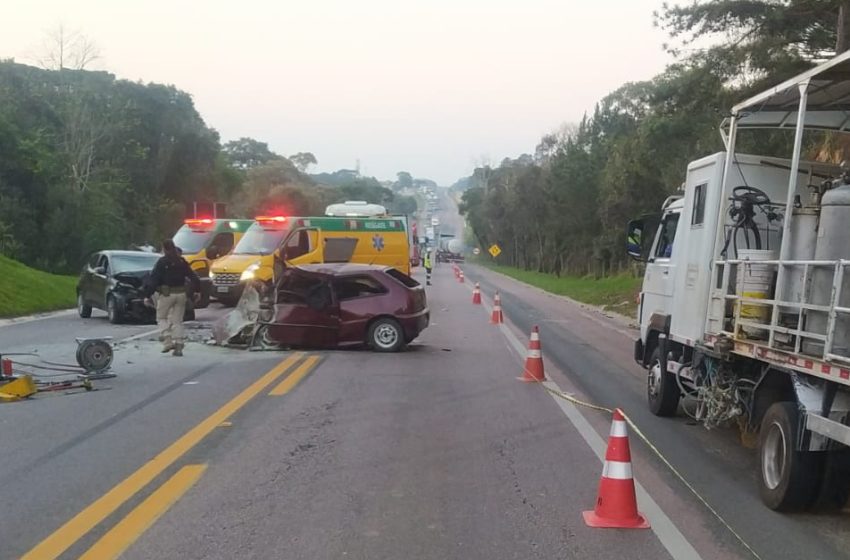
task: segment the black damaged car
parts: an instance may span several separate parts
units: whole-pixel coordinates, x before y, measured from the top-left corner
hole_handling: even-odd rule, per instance
[[[77,309],[81,318],[90,318],[93,307],[106,311],[110,322],[116,325],[129,319],[148,322],[155,321],[155,310],[143,304],[142,288],[161,254],[141,251],[127,251],[111,250],[94,253],[83,267],[77,287]],[[187,304],[184,320],[194,320],[195,315],[191,300]]]

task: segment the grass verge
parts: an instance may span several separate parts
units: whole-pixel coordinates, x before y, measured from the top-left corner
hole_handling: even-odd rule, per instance
[[[16,317],[30,314],[74,307],[76,300],[75,289],[77,278],[73,276],[62,276],[47,273],[33,269],[13,260],[0,256],[0,318]]]
[[[512,267],[487,264],[488,268],[515,279],[554,294],[566,296],[584,303],[602,307],[608,310],[630,317],[635,317],[637,310],[636,296],[640,290],[642,280],[628,275],[619,275],[597,279],[589,277],[557,276],[551,274],[528,271]]]

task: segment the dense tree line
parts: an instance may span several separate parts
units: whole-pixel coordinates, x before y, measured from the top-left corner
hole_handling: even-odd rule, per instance
[[[270,209],[305,215],[322,214],[327,204],[355,198],[386,204],[392,211],[413,213],[417,201],[356,173],[335,184],[305,173],[317,159],[311,152],[300,152],[287,158],[271,151],[265,143],[245,137],[222,146],[217,132],[207,125],[196,110],[190,95],[171,86],[139,83],[118,79],[112,74],[58,66],[56,70],[41,69],[9,61],[0,61],[0,253],[41,269],[59,272],[74,272],[90,252],[107,248],[126,248],[132,244],[153,243],[174,233],[196,202],[226,202],[233,217],[249,217]]]
[[[462,194],[460,207],[479,246],[499,243],[503,250],[499,262],[542,272],[603,275],[629,268],[623,249],[625,225],[630,218],[657,212],[663,200],[681,186],[688,162],[724,149],[717,127],[732,105],[751,93],[778,82],[821,59],[847,49],[848,2],[812,0],[731,2],[727,0],[713,0],[681,6],[667,6],[654,17],[669,33],[672,41],[666,47],[680,58],[663,73],[650,81],[626,84],[606,97],[579,123],[543,137],[534,153],[503,161],[498,166],[482,165],[454,187]],[[790,134],[778,133],[757,138],[741,136],[739,150],[786,156],[790,153]],[[811,148],[825,145],[823,136],[808,138]],[[714,38],[710,48],[694,49],[693,45]],[[718,42],[715,35],[722,34],[728,40]]]

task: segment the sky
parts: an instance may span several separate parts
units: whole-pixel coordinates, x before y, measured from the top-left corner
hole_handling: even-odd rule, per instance
[[[652,12],[661,6],[662,0],[345,0],[277,1],[73,0],[7,0],[0,24],[0,57],[35,65],[47,32],[61,25],[80,32],[97,45],[102,57],[90,67],[110,71],[120,78],[171,84],[190,93],[205,123],[219,131],[223,142],[245,136],[269,143],[271,149],[283,155],[310,150],[319,161],[313,172],[355,167],[359,159],[362,173],[389,180],[402,170],[449,185],[479,164],[532,152],[540,137],[564,124],[577,122],[597,101],[626,82],[650,79],[672,60],[663,50],[664,32],[652,27]]]

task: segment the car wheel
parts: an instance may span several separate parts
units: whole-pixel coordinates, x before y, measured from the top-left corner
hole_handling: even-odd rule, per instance
[[[82,294],[78,293],[77,300],[77,307],[78,313],[81,318],[90,318],[92,311],[92,307],[85,304]]]
[[[680,397],[680,391],[673,374],[662,370],[660,356],[660,348],[656,347],[652,354],[647,374],[647,396],[649,408],[654,415],[662,417],[672,416],[676,414]]]
[[[395,319],[389,318],[380,318],[372,323],[368,332],[368,343],[375,351],[382,352],[397,352],[405,345],[403,328]]]
[[[107,299],[107,309],[108,319],[110,323],[115,324],[119,324],[123,322],[123,314],[115,297],[110,295]]]
[[[760,462],[759,490],[763,501],[771,510],[788,511],[804,509],[811,505],[817,497],[817,492],[822,472],[824,452],[796,451],[796,441],[800,420],[800,412],[795,402],[777,402],[769,407],[762,421],[759,434],[758,450]]]

